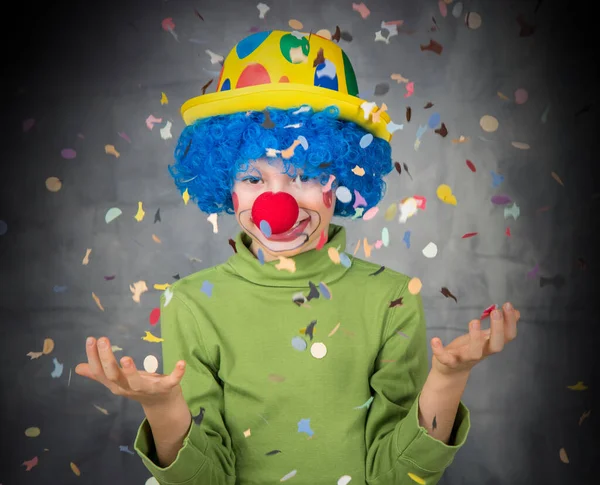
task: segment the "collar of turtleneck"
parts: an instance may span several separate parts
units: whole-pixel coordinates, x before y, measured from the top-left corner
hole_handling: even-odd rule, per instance
[[[308,280],[318,285],[319,282],[330,283],[342,277],[348,268],[341,264],[334,263],[330,258],[328,253],[330,248],[335,248],[340,254],[346,250],[346,232],[344,227],[329,223],[328,242],[319,250],[313,249],[289,258],[295,261],[295,271],[291,272],[286,269],[278,269],[280,259],[262,264],[249,248],[252,240],[244,231],[238,233],[235,240],[237,252],[224,263],[225,266],[243,278],[255,284],[263,286],[290,287],[306,287]]]

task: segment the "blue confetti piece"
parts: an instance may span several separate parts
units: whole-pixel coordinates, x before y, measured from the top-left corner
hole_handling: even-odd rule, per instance
[[[374,397],[372,396],[362,405],[354,408],[355,410],[359,410],[365,408],[369,408],[374,399]]]
[[[212,295],[212,290],[214,285],[212,284],[208,281],[204,281],[202,285],[201,291],[207,295],[209,297],[213,296]]]
[[[352,263],[351,262],[350,258],[348,257],[346,253],[340,253],[340,262],[344,267],[349,268],[350,268]]]
[[[56,293],[62,293],[66,291],[67,290],[67,286],[60,286],[56,285],[53,287],[53,291]]]
[[[304,136],[300,135],[297,138],[304,150],[308,150],[309,145],[307,140]]]
[[[495,188],[499,187],[499,186],[504,180],[504,176],[502,175],[497,174],[493,171],[490,171],[490,172],[492,176],[492,187]]]
[[[441,121],[441,117],[439,113],[435,112],[430,117],[428,121],[428,125],[430,129],[434,129],[438,127],[440,125]]]
[[[408,249],[410,248],[410,238],[411,232],[409,231],[404,232],[403,241]]]
[[[365,134],[361,139],[359,143],[361,148],[367,148],[372,142],[374,138],[372,134],[368,133],[369,134]]]
[[[258,251],[258,259],[260,264],[263,265],[265,264],[264,254],[261,248],[259,248]]]
[[[331,294],[328,288],[325,283],[321,282],[319,284],[319,289],[321,294],[325,299],[330,300],[331,298]]]
[[[136,454],[133,451],[129,450],[128,445],[120,445],[119,447],[119,451],[128,453],[132,455]]]
[[[63,371],[64,365],[61,363],[55,358],[53,358],[54,369],[51,374],[52,379],[53,378],[58,378],[62,375]]]
[[[2,220],[0,220],[0,236],[6,234],[8,230],[8,226],[6,222]]]
[[[263,219],[260,223],[259,226],[261,231],[267,238],[272,236],[272,229],[267,221]]]
[[[303,419],[298,422],[298,432],[305,433],[312,437],[314,433],[311,429],[310,426],[310,419]]]
[[[427,130],[427,126],[425,125],[420,125],[417,131],[416,137],[417,139],[421,139],[424,134],[425,134]]]
[[[297,350],[302,351],[306,350],[307,346],[307,344],[305,340],[300,337],[297,336],[293,338],[291,342],[293,347]]]

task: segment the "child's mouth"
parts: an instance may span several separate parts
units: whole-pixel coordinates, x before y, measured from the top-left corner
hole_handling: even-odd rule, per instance
[[[289,230],[287,232],[279,234],[274,234],[267,238],[270,241],[283,242],[287,242],[292,241],[298,238],[300,234],[302,234],[310,222],[311,219],[309,215],[308,217],[300,221]]]

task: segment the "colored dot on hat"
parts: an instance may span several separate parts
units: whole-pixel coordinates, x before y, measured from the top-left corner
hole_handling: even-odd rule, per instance
[[[236,52],[239,58],[242,59],[248,56],[254,52],[265,40],[271,33],[273,31],[267,31],[263,32],[258,32],[251,35],[245,38],[239,42],[236,46]]]

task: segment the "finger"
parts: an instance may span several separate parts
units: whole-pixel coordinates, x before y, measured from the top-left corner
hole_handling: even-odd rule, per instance
[[[107,379],[100,361],[96,341],[93,337],[89,337],[86,341],[86,354],[88,359],[88,363],[89,369],[96,380],[103,383],[107,382]]]
[[[107,379],[112,382],[117,384],[127,389],[127,380],[122,373],[110,346],[109,338],[103,337],[98,340],[98,350],[100,361]]]
[[[481,329],[481,324],[479,320],[472,320],[469,324],[469,335],[470,337],[468,353],[471,360],[477,361],[481,360],[483,355],[484,335]]]
[[[132,358],[126,356],[120,360],[122,367],[122,371],[124,375],[130,389],[137,392],[145,390],[144,381],[137,368]]]
[[[170,388],[172,388],[181,383],[181,381],[185,372],[186,367],[186,363],[182,360],[183,361],[178,361],[175,367],[171,373],[164,379],[165,385]]]
[[[487,351],[491,354],[499,352],[503,349],[504,345],[504,317],[501,309],[496,309],[492,312],[491,319],[491,335],[488,341]]]
[[[432,350],[436,358],[443,364],[449,367],[453,367],[457,364],[457,360],[455,356],[445,349],[440,339],[438,338],[433,338],[431,342]]]
[[[517,318],[516,311],[508,301],[504,306],[505,324],[504,330],[505,334],[505,342],[513,341],[516,336],[517,332]]]
[[[81,363],[76,366],[75,371],[77,374],[91,379],[96,380],[96,379],[92,372],[88,363]]]

